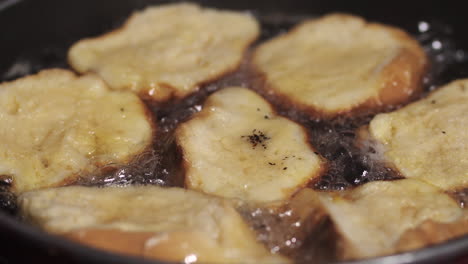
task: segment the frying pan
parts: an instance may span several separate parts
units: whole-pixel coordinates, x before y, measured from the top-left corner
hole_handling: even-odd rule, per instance
[[[427,89],[458,78],[468,77],[468,65],[466,53],[468,49],[468,35],[465,30],[468,20],[461,2],[456,6],[446,1],[336,1],[326,0],[304,1],[279,0],[275,1],[261,0],[198,0],[201,5],[226,9],[248,10],[257,15],[263,27],[262,40],[287,29],[305,17],[311,17],[332,12],[347,12],[362,16],[369,20],[398,26],[417,36],[426,49],[434,63],[430,80],[426,83]],[[40,0],[0,0],[0,81],[10,80],[36,72],[43,68],[66,67],[66,51],[71,44],[81,38],[100,34],[117,26],[133,11],[152,4],[160,4],[170,1],[144,0]],[[6,212],[0,211],[0,264],[36,262],[43,263],[134,263],[139,264],[160,262],[108,253],[90,248],[46,233],[32,226],[25,224]],[[442,244],[415,251],[389,256],[350,262],[363,264],[380,263],[468,263],[468,235]],[[431,27],[429,32],[421,32],[428,30],[427,25]],[[434,45],[435,40],[440,44]]]

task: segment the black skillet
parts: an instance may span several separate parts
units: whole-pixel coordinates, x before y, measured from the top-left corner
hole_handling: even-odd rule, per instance
[[[251,11],[258,16],[263,28],[262,39],[266,39],[289,28],[302,18],[315,16],[331,12],[345,12],[360,15],[370,20],[394,25],[402,28],[415,35],[425,47],[433,62],[432,73],[426,84],[427,89],[458,78],[468,77],[468,36],[465,32],[468,21],[468,17],[461,1],[455,4],[448,1],[346,1],[306,0],[302,1],[282,0],[273,1],[261,0],[202,0],[195,1],[207,6],[228,9]],[[0,0],[0,81],[10,80],[50,67],[67,67],[65,58],[67,48],[74,42],[84,37],[100,34],[119,25],[132,11],[153,4],[159,4],[169,1],[142,0]],[[24,224],[3,210],[0,210],[0,264],[9,263],[105,263],[162,263],[98,251],[48,234],[34,227]],[[468,263],[468,235],[436,246],[401,254],[366,260],[351,263],[459,263]],[[11,67],[18,62],[23,67]]]

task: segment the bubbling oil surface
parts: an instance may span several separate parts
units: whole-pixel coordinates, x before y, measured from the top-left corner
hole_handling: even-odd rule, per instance
[[[111,164],[90,176],[84,176],[74,184],[98,186],[144,184],[184,187],[184,173],[181,151],[175,143],[174,131],[178,124],[187,120],[202,109],[205,99],[215,91],[231,86],[240,86],[256,89],[258,76],[249,71],[248,55],[237,71],[228,74],[217,81],[200,86],[199,91],[181,100],[173,100],[163,103],[145,102],[152,113],[157,126],[157,134],[151,147],[135,158],[130,164],[122,166]],[[380,180],[394,180],[402,177],[397,172],[372,158],[374,150],[370,148],[364,151],[355,145],[357,128],[368,124],[376,112],[371,112],[348,118],[338,118],[327,121],[318,121],[295,109],[273,104],[278,113],[304,126],[308,131],[310,141],[320,155],[327,159],[329,164],[327,172],[317,181],[310,183],[309,187],[318,190],[342,190],[371,181]],[[277,211],[264,207],[253,207],[245,206],[238,209],[241,214],[258,234],[258,240],[264,243],[272,252],[285,254],[300,262],[314,261],[321,263],[333,260],[333,243],[329,243],[334,235],[329,222],[324,221],[321,225],[326,232],[312,233],[303,229],[305,223],[298,221],[293,212],[286,206]],[[431,68],[424,78],[424,92],[422,98],[429,92],[450,81],[468,76],[468,51],[458,47],[451,28],[443,23],[427,21],[416,21],[413,28],[407,30],[411,32],[418,31],[415,37],[425,49],[431,61]],[[15,63],[0,75],[0,80],[7,81],[38,72],[43,69],[54,67],[67,68],[66,57],[68,45],[58,45],[27,51],[19,56]],[[257,44],[270,38],[286,32],[299,22],[311,16],[291,16],[279,14],[264,15],[254,12],[262,26],[262,34]],[[7,189],[12,182],[2,181],[0,185],[0,209],[12,215],[16,214],[16,196]],[[454,197],[464,206],[467,200],[468,190],[453,192]],[[391,106],[386,111],[392,111],[402,106]],[[320,245],[313,242],[320,241]]]

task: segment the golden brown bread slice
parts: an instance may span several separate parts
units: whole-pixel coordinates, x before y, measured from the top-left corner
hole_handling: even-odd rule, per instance
[[[43,71],[37,74],[11,82],[0,84],[0,175],[13,178],[13,191],[19,192],[69,183],[79,176],[91,172],[100,166],[111,163],[122,164],[129,162],[133,156],[143,151],[152,142],[153,128],[144,105],[138,97],[129,92],[111,91],[102,80],[93,75],[77,77],[70,71],[56,69]]]
[[[255,50],[253,57],[253,67],[265,75],[267,83],[267,92],[306,111],[317,117],[332,117],[362,109],[377,109],[407,101],[411,96],[419,92],[421,79],[428,62],[422,47],[412,38],[400,29],[380,24],[369,23],[358,17],[344,14],[331,14],[315,20],[305,21],[289,32],[264,43]]]
[[[324,163],[309,144],[306,130],[297,124],[276,114],[268,102],[252,91],[244,88],[230,87],[217,92],[209,97],[205,103],[202,111],[194,115],[193,119],[179,126],[176,131],[177,143],[181,146],[185,162],[186,174],[186,185],[192,189],[229,198],[237,198],[248,201],[263,202],[286,199],[309,182],[319,176],[324,168]]]
[[[97,73],[114,89],[133,91],[156,100],[163,100],[173,96],[179,98],[197,90],[201,84],[211,81],[226,73],[234,70],[238,67],[249,44],[255,40],[259,33],[259,27],[256,21],[251,15],[244,13],[204,8],[192,3],[180,3],[150,7],[132,15],[122,27],[112,32],[98,37],[82,40],[72,46],[69,52],[69,61],[73,68],[79,72],[93,71]]]
[[[421,181],[410,179],[405,179],[387,182],[371,182],[348,191],[332,193],[318,192],[308,189],[301,191],[293,200],[298,200],[302,203],[297,203],[295,210],[304,214],[311,214],[313,223],[317,222],[317,215],[321,217],[328,217],[332,222],[337,235],[336,245],[338,246],[336,254],[343,259],[358,259],[386,255],[401,251],[413,249],[413,247],[406,247],[401,241],[401,237],[410,230],[419,228],[424,223],[431,222],[442,225],[448,224],[453,225],[463,225],[464,212],[452,198],[437,188]],[[430,245],[432,241],[425,241],[418,239],[420,247]],[[445,239],[451,238],[450,234],[446,233]],[[411,244],[408,239],[406,246]],[[316,210],[321,207],[321,211]],[[464,232],[468,230],[464,228]]]
[[[400,238],[396,245],[396,251],[400,252],[405,251],[417,249],[427,246],[436,244],[441,243],[450,239],[458,238],[464,235],[468,234],[468,216],[465,211],[465,216],[461,219],[457,221],[448,223],[440,223],[429,220],[426,221],[419,226],[412,229],[406,231]]]
[[[468,79],[453,82],[437,90],[424,99],[418,101],[391,113],[377,115],[370,123],[368,131],[362,129],[362,137],[370,142],[381,153],[381,158],[399,171],[403,176],[422,180],[449,191],[468,187]]]
[[[27,192],[19,196],[22,214],[48,231],[59,234],[92,246],[118,252],[177,262],[182,262],[188,258],[204,263],[288,263],[286,258],[272,254],[262,245],[257,242],[253,233],[228,201],[181,188],[166,188],[151,186],[106,187],[106,188],[72,186]]]

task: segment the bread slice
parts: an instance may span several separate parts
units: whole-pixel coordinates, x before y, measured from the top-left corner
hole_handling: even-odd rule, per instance
[[[287,259],[270,253],[265,247],[257,242],[253,233],[229,202],[192,191],[179,188],[165,188],[153,186],[138,186],[95,188],[90,187],[71,186],[23,193],[19,198],[22,213],[29,219],[49,231],[95,247],[123,253],[176,262],[185,262],[220,263],[288,263]]]
[[[195,91],[204,83],[218,78],[222,75],[236,69],[240,64],[244,52],[257,37],[259,33],[259,25],[251,15],[244,13],[204,8],[192,3],[179,3],[151,7],[147,8],[132,15],[121,28],[98,37],[81,40],[72,46],[68,55],[71,66],[80,73],[91,71],[98,73],[113,89],[124,90],[130,90],[155,100],[162,100],[172,97],[180,98]]]
[[[368,139],[381,154],[381,158],[400,172],[405,177],[423,180],[443,189],[452,191],[468,187],[468,79],[453,82],[435,91],[426,98],[409,105],[391,113],[377,115],[371,122],[368,129],[368,134],[364,133],[362,137]]]
[[[464,216],[464,212],[452,198],[439,189],[421,181],[409,179],[384,182],[371,182],[348,191],[331,193],[318,192],[308,189],[302,191],[296,196],[302,201],[302,205],[321,208],[322,213],[316,209],[312,212],[316,215],[325,216],[330,219],[337,235],[336,240],[337,250],[336,254],[342,259],[358,259],[386,255],[414,248],[404,248],[399,241],[405,232],[418,227],[428,221],[440,224],[462,224],[461,220]],[[430,245],[430,241],[421,241],[420,246]],[[310,203],[304,203],[305,197],[309,197]],[[309,212],[310,210],[295,208],[304,212]],[[316,216],[310,221],[317,222]]]
[[[237,198],[248,201],[265,202],[287,199],[299,189],[320,175],[325,164],[321,157],[315,153],[309,142],[306,130],[299,125],[276,114],[268,102],[254,92],[245,88],[231,87],[219,91],[209,97],[205,103],[202,111],[194,115],[193,119],[179,126],[176,131],[177,142],[182,149],[186,171],[186,186],[192,189],[229,198]]]
[[[275,95],[279,100],[296,106],[318,118],[329,118],[362,110],[375,110],[388,106],[402,103],[421,91],[420,83],[428,61],[422,48],[417,41],[401,30],[390,26],[366,22],[360,17],[342,14],[332,14],[317,19],[305,21],[286,34],[272,39],[262,44],[255,50],[252,62],[255,69],[266,76],[266,93]]]
[[[102,80],[93,75],[77,77],[70,71],[56,69],[44,71],[12,82],[0,84],[0,175],[13,178],[13,191],[18,193],[34,189],[61,185],[72,182],[79,176],[93,171],[100,166],[112,163],[125,164],[151,144],[153,135],[153,129],[150,118],[142,101],[132,93],[111,91]]]
[[[396,245],[396,251],[400,252],[405,251],[419,249],[426,246],[433,245],[444,242],[451,239],[458,238],[464,235],[468,234],[468,215],[465,210],[464,217],[457,221],[452,222],[448,223],[443,223],[435,222],[431,220],[427,220],[420,225],[412,229],[408,230],[401,236]]]

